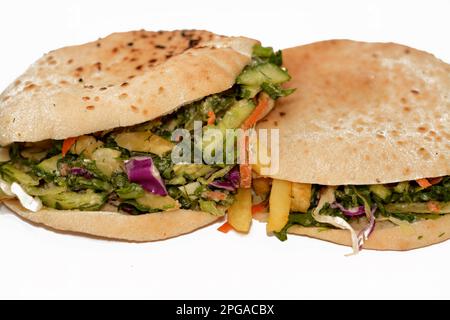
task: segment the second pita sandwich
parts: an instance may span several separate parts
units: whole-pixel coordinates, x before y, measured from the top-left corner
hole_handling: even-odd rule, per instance
[[[285,63],[293,78],[290,85],[297,88],[296,93],[282,101],[270,115],[258,125],[258,129],[280,129],[280,170],[268,179],[258,179],[254,181],[255,192],[268,198],[269,206],[268,231],[285,240],[288,232],[352,246],[355,253],[364,248],[383,250],[408,250],[441,242],[450,238],[450,66],[427,53],[401,45],[389,43],[368,43],[340,40],[316,43],[284,50]]]

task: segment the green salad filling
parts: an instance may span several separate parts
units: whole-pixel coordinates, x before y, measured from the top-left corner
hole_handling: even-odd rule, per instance
[[[420,220],[437,219],[442,215],[450,213],[450,176],[428,179],[435,182],[427,187],[422,186],[416,181],[406,181],[401,183],[372,185],[352,185],[340,186],[334,189],[333,201],[325,203],[317,213],[321,216],[338,217],[350,223],[363,219],[368,222],[368,215],[373,214],[375,221],[389,221],[395,224],[413,223]],[[337,228],[333,225],[319,222],[314,218],[314,213],[318,206],[321,192],[326,187],[319,185],[311,185],[310,204],[306,212],[298,212],[291,210],[288,222],[280,232],[275,232],[276,236],[283,241],[287,239],[287,232],[289,228],[295,225],[306,227]]]
[[[293,89],[284,89],[281,85],[291,79],[288,73],[282,66],[281,52],[257,45],[254,49],[251,63],[245,68],[232,88],[224,92],[212,95],[182,107],[172,114],[135,126],[115,129],[86,135],[73,139],[44,141],[35,143],[15,143],[0,150],[0,181],[3,186],[0,190],[0,199],[7,196],[8,188],[16,182],[27,194],[37,198],[47,207],[63,210],[115,210],[135,215],[176,209],[180,208],[206,211],[215,215],[223,215],[232,203],[239,183],[239,171],[235,164],[174,164],[170,155],[178,142],[170,140],[175,129],[184,129],[194,132],[194,122],[200,121],[203,128],[238,129],[251,115],[262,95],[273,100],[292,94]]]

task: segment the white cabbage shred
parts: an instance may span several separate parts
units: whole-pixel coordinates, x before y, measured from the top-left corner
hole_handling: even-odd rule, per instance
[[[355,231],[349,223],[340,217],[336,217],[318,214],[326,203],[334,203],[336,199],[335,198],[335,193],[336,187],[327,187],[322,189],[318,205],[312,213],[313,218],[318,222],[332,225],[340,229],[346,230],[350,231],[351,236],[353,253],[350,255],[354,255],[359,253],[360,249],[358,236]]]
[[[41,201],[39,198],[30,196],[19,184],[15,182],[10,185],[4,181],[0,179],[0,189],[8,196],[13,197],[17,197],[23,207],[33,212],[36,212],[42,209],[43,206]]]

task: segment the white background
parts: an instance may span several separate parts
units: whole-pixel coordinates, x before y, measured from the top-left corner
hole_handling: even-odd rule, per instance
[[[286,243],[265,236],[264,224],[254,223],[250,236],[241,236],[232,233],[225,235],[216,231],[217,225],[183,237],[162,242],[143,244],[120,243],[55,233],[26,223],[4,208],[0,208],[0,298],[119,298],[202,299],[365,298],[450,298],[449,256],[450,242],[406,253],[364,251],[358,256],[349,258],[344,256],[350,249],[319,241],[291,236]],[[429,51],[446,61],[450,61],[450,44],[447,39],[450,28],[450,1],[274,1],[137,1],[11,1],[0,1],[0,36],[1,42],[0,87],[4,88],[30,64],[45,52],[61,46],[93,40],[112,32],[144,28],[150,30],[186,28],[206,29],[228,35],[246,35],[278,48],[282,48],[330,38],[346,38],[369,41],[395,41]]]

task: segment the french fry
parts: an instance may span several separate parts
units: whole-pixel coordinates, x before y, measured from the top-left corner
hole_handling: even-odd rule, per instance
[[[290,212],[291,202],[292,183],[287,181],[279,180],[273,180],[272,185],[271,193],[269,202],[270,206],[269,213],[269,220],[267,226],[267,230],[269,233],[273,232],[277,232],[281,231],[288,221]]]
[[[268,178],[255,178],[257,179],[253,179],[253,188],[256,194],[259,195],[265,195],[269,193],[270,191],[270,179]]]
[[[268,145],[268,142],[263,140],[258,139],[256,143],[252,145],[252,146],[249,150],[250,157],[253,161],[252,166],[252,170],[258,175],[262,175],[263,170],[269,170],[271,165],[271,162],[267,163],[267,158],[266,161],[262,161],[263,159],[259,158],[263,155],[261,155],[259,150],[267,150],[267,156],[271,157],[270,156],[270,150]]]
[[[311,195],[312,191],[312,187],[311,184],[307,184],[293,183],[292,188],[292,192],[291,211],[296,212],[301,212],[306,213],[310,205]]]
[[[237,193],[235,197],[235,201],[228,211],[228,222],[236,231],[245,233],[249,232],[252,220],[252,198],[251,189],[246,189],[240,188]]]

